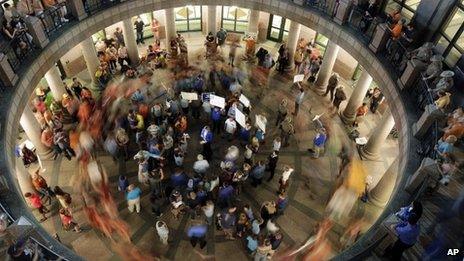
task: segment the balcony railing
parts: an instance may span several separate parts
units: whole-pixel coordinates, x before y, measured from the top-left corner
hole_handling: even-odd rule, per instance
[[[368,45],[372,38],[376,26],[382,22],[382,18],[373,18],[367,28],[361,28],[361,22],[363,15],[363,10],[356,6],[354,6],[347,22],[342,25],[343,29],[354,35],[364,44],[364,48],[368,49]],[[22,72],[31,64],[26,62],[31,51],[21,52],[16,48],[12,48],[13,43],[6,42],[0,49],[7,57],[14,71],[21,77]],[[408,48],[400,45],[393,53],[389,55],[385,52],[376,53],[377,58],[382,61],[393,78],[398,78],[403,71],[396,69],[403,60]],[[56,38],[61,32],[60,28],[63,28],[62,16],[58,8],[44,13],[43,17],[39,17],[44,25],[45,32],[50,39]],[[333,18],[337,11],[337,4],[329,6],[327,0],[285,0],[298,5],[302,8],[310,9],[324,16]],[[89,16],[93,16],[102,11],[120,3],[122,0],[83,0],[83,4],[86,12]],[[434,127],[429,130],[428,139],[431,145],[426,145],[431,149],[420,155],[424,157],[433,156],[434,152],[433,147],[438,138],[438,125],[435,123]],[[421,101],[422,107],[433,102],[432,96],[423,90],[428,90],[428,87],[419,85],[415,91],[420,95],[417,95]],[[34,53],[40,52],[40,49],[36,49]],[[47,251],[53,253],[52,251],[47,249]]]

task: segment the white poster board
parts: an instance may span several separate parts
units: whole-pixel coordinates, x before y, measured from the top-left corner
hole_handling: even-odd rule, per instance
[[[225,98],[211,94],[210,97],[210,104],[213,106],[220,107],[218,108],[224,109],[225,107]]]
[[[198,96],[197,93],[193,92],[181,92],[181,96],[183,99],[191,101],[198,100]]]
[[[302,82],[304,79],[304,74],[297,74],[299,75],[295,75],[294,78],[293,82],[295,83],[298,82]]]
[[[245,128],[246,126],[246,117],[240,110],[236,109],[235,110],[235,119],[239,125]]]
[[[239,99],[240,102],[246,107],[250,107],[250,102],[248,98],[242,94],[241,95]]]
[[[267,120],[265,116],[261,115],[257,114],[259,115],[256,115],[255,119],[256,123],[255,121],[256,126],[260,129],[265,133],[266,131],[266,126]]]

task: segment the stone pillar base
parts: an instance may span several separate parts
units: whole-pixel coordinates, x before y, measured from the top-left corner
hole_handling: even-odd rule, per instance
[[[423,183],[427,178],[427,177],[434,176],[438,178],[439,174],[438,168],[438,164],[433,159],[429,158],[424,158],[421,163],[420,167],[418,168],[414,174],[409,177],[406,183],[405,189],[408,193],[412,194],[417,192],[417,190]]]
[[[407,66],[405,70],[401,76],[397,81],[398,85],[399,85],[401,90],[408,88],[415,83],[420,74],[420,67],[416,65],[413,61],[407,61]]]
[[[373,51],[375,53],[377,53],[381,51],[385,48],[390,32],[386,23],[381,23],[380,25],[379,23],[375,29],[374,34],[371,41],[369,45],[369,49]]]
[[[335,18],[334,16],[334,20],[337,24],[342,25],[347,21],[351,10],[352,4],[352,0],[341,0],[339,3],[338,9]]]
[[[345,110],[340,110],[339,115],[340,118],[345,125],[348,125],[353,124],[356,119],[356,115],[351,116],[347,116],[345,113]]]
[[[0,79],[6,87],[14,87],[17,82],[19,78],[18,77],[13,70],[8,60],[7,56],[2,53],[0,53]]]
[[[365,146],[363,146],[359,151],[362,158],[368,160],[375,161],[380,159],[380,154],[376,153],[372,153],[368,151],[367,150]]]
[[[44,48],[49,44],[49,40],[45,32],[45,30],[39,18],[32,16],[28,16],[25,18],[25,22],[28,30],[28,34],[29,32],[33,38],[33,40],[34,44],[43,49]]]
[[[419,139],[424,136],[436,120],[443,119],[445,116],[445,114],[433,104],[428,104],[425,108],[423,113],[417,122],[415,122],[412,126],[413,135],[414,137]]]

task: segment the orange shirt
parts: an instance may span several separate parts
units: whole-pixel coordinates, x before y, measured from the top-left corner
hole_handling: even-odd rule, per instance
[[[393,28],[391,32],[391,37],[394,39],[392,40],[397,40],[401,35],[402,29],[402,25],[400,24],[396,24]]]

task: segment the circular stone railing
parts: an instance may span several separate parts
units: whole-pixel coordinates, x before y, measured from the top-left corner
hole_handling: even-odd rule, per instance
[[[381,89],[387,99],[399,133],[399,163],[398,171],[403,175],[398,175],[397,184],[389,203],[379,219],[364,235],[355,245],[340,254],[336,259],[346,260],[361,255],[369,245],[382,219],[394,209],[407,201],[410,196],[402,190],[407,175],[413,173],[418,165],[418,161],[410,152],[416,141],[412,138],[410,128],[415,115],[410,115],[406,109],[406,98],[402,97],[396,84],[395,77],[381,61],[353,32],[346,27],[338,25],[328,16],[285,0],[164,0],[137,0],[121,2],[117,5],[92,15],[73,25],[67,30],[49,43],[29,66],[25,68],[14,90],[6,90],[4,97],[9,97],[0,105],[7,110],[7,116],[2,125],[2,139],[3,153],[1,159],[3,173],[6,174],[9,188],[16,193],[9,195],[15,203],[9,206],[15,212],[33,218],[21,195],[15,176],[12,174],[15,168],[14,148],[18,134],[19,121],[22,111],[34,89],[47,71],[65,54],[73,47],[89,37],[94,33],[122,20],[147,12],[189,5],[223,5],[236,6],[263,11],[291,19],[324,35],[342,48],[348,51],[371,76]],[[45,231],[38,226],[40,231],[64,257],[75,259],[75,255],[58,243],[54,244],[52,238],[46,235]]]

